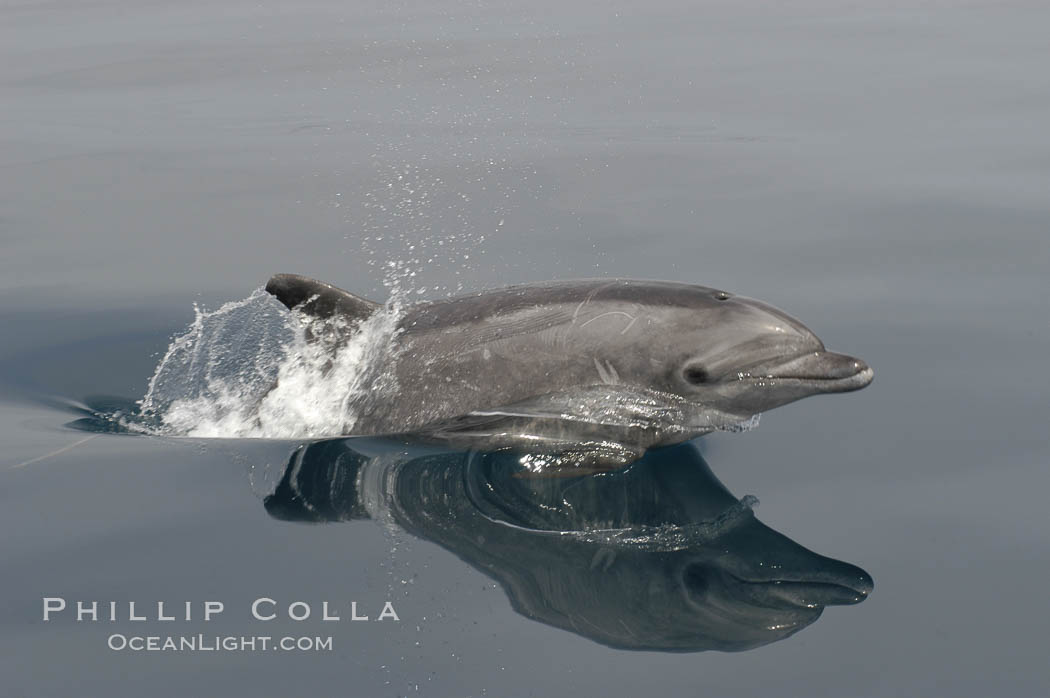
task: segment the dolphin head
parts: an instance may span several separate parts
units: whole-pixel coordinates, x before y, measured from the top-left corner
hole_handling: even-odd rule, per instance
[[[687,302],[681,302],[659,314],[661,340],[651,344],[650,358],[663,366],[666,390],[708,409],[742,419],[814,394],[852,391],[865,387],[872,381],[873,371],[862,359],[828,351],[821,340],[801,322],[782,311],[758,300],[735,296],[720,290],[693,287]]]
[[[717,540],[719,547],[699,548],[681,558],[677,572],[680,592],[694,624],[703,628],[716,627],[721,634],[722,649],[746,649],[788,636],[814,622],[827,606],[857,604],[866,599],[874,585],[869,574],[855,565],[816,554],[753,518]]]
[[[528,617],[576,632],[613,647],[657,651],[746,650],[783,639],[818,620],[826,606],[860,604],[872,591],[873,579],[858,566],[817,554],[759,521],[751,509],[753,502],[737,499],[717,480],[694,443],[652,450],[628,468],[593,478],[521,478],[513,475],[523,467],[513,456],[499,453],[474,455],[454,481],[463,484],[471,508],[453,511],[460,534],[453,534],[453,526],[442,526],[439,535],[466,560],[478,563],[502,583],[516,610]],[[407,494],[426,478],[412,476]]]

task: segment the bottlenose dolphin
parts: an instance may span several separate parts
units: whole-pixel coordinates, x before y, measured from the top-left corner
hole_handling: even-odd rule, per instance
[[[860,359],[827,351],[819,338],[799,321],[770,305],[712,288],[668,282],[619,279],[595,279],[522,285],[411,305],[401,311],[392,347],[375,373],[395,378],[397,396],[375,402],[356,414],[350,432],[355,436],[406,433],[455,445],[485,449],[526,448],[532,453],[571,454],[563,463],[598,469],[620,466],[638,459],[648,448],[676,444],[716,430],[733,429],[759,413],[814,394],[858,390],[872,382],[872,370]],[[327,284],[290,273],[272,276],[265,289],[288,307],[322,323],[338,320],[338,332],[344,336],[384,307]],[[539,458],[537,468],[553,466]],[[330,324],[317,333],[332,334]]]
[[[826,606],[861,603],[873,589],[872,578],[859,567],[814,553],[760,522],[751,511],[752,499],[738,500],[716,479],[693,443],[653,451],[629,467],[601,476],[538,479],[514,476],[525,469],[514,454],[402,451],[356,438],[315,442],[294,451],[279,483],[264,501],[267,512],[276,519],[316,523],[372,519],[394,523],[419,538],[435,542],[502,585],[515,611],[529,618],[622,649],[671,651],[744,650],[784,639],[817,620]]]

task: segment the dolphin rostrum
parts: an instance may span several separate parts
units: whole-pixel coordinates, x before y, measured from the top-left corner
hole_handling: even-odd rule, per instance
[[[632,462],[650,448],[680,443],[716,430],[732,430],[762,412],[811,395],[857,390],[871,383],[873,372],[861,359],[827,351],[819,338],[799,321],[770,305],[712,288],[669,282],[616,279],[596,279],[528,284],[411,305],[400,312],[392,347],[375,373],[394,377],[398,392],[358,410],[349,433],[356,435],[409,434],[454,445],[486,449],[522,448],[532,453],[570,454],[564,461],[539,462],[539,467],[558,467],[558,463],[600,469]],[[332,286],[297,275],[279,274],[271,278],[265,289],[286,306],[322,323],[336,318],[345,334],[384,307]]]

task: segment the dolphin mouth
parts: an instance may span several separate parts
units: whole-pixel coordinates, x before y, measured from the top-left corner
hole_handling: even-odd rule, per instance
[[[756,600],[762,599],[767,606],[815,609],[831,605],[854,605],[866,599],[870,590],[837,583],[814,581],[794,581],[774,580],[766,582],[749,582],[742,580],[736,580],[742,584],[759,589],[750,589]]]
[[[873,371],[869,365],[859,358],[827,351],[814,351],[776,364],[759,366],[737,374],[738,379],[761,385],[789,384],[810,386],[822,392],[846,392],[861,389],[873,381]]]
[[[867,573],[855,567],[848,573],[815,572],[811,579],[805,575],[765,579],[746,579],[724,569],[715,571],[703,564],[693,564],[685,570],[683,581],[691,596],[700,599],[706,594],[711,585],[712,578],[721,578],[720,585],[735,598],[750,605],[779,610],[816,610],[832,605],[854,605],[866,599],[873,589],[873,581]]]

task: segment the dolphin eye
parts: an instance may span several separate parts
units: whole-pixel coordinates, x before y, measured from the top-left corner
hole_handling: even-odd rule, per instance
[[[700,385],[709,382],[710,378],[708,371],[702,366],[698,364],[693,364],[686,367],[682,373],[686,381],[694,385]]]
[[[715,293],[715,298],[720,301],[724,301],[730,299],[730,294],[724,291],[719,291]]]

